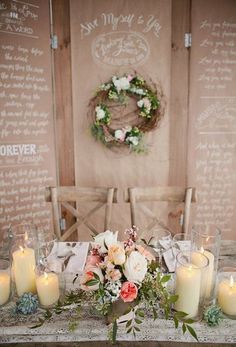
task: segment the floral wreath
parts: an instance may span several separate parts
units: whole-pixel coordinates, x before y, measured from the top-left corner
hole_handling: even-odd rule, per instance
[[[108,147],[128,147],[130,150],[138,153],[145,152],[147,149],[143,141],[143,134],[156,128],[160,120],[164,114],[164,108],[163,95],[160,89],[159,90],[149,87],[143,78],[135,74],[129,74],[121,77],[114,76],[107,82],[100,85],[95,97],[92,98],[89,104],[89,113],[93,121],[91,128],[92,135],[98,140]],[[112,107],[123,105],[127,106],[129,98],[135,98],[137,109],[131,112],[135,117],[138,116],[136,124],[132,125],[127,125],[121,128],[115,129],[111,126],[112,118]]]

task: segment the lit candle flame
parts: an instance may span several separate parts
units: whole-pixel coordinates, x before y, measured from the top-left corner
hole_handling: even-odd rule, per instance
[[[45,280],[48,280],[48,275],[45,271],[44,273],[44,276]]]
[[[24,252],[24,248],[21,246],[19,246],[20,249],[23,254]]]
[[[206,239],[206,242],[208,242],[210,238],[209,235]]]
[[[232,288],[234,284],[234,280],[232,274],[230,277],[230,287]]]
[[[203,253],[204,253],[204,249],[201,245],[200,252]]]
[[[24,239],[26,241],[28,241],[28,234],[29,233],[25,232]]]

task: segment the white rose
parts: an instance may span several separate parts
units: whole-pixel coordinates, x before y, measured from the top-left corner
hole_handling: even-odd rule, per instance
[[[137,251],[133,251],[130,255],[126,261],[124,265],[124,274],[128,281],[136,283],[141,283],[143,280],[146,274],[147,270],[147,261],[145,257]]]
[[[128,136],[126,140],[131,143],[135,146],[137,146],[139,142],[138,138],[134,136],[129,136],[129,138]]]
[[[109,261],[115,264],[116,265],[122,265],[125,263],[126,257],[124,247],[122,243],[120,242],[117,243],[109,246],[108,251],[108,257]]]
[[[117,139],[123,142],[125,138],[125,132],[119,129],[117,130],[116,130],[114,135],[116,139]]]
[[[102,233],[101,233],[94,237],[94,241],[92,244],[93,247],[100,246],[99,252],[102,253],[107,253],[107,248],[112,244],[113,244],[117,243],[118,231],[115,232],[115,234],[112,232],[108,230]]]
[[[139,108],[143,107],[144,103],[143,99],[139,100],[137,103],[138,107],[141,107]]]
[[[96,118],[99,120],[104,118],[105,116],[105,111],[99,106],[97,106],[95,110],[96,112]]]
[[[148,98],[144,98],[143,100],[144,104],[144,106],[149,112],[151,108],[151,103],[149,99]]]
[[[120,79],[120,86],[122,90],[125,90],[129,89],[130,85],[129,81],[127,77],[123,77],[121,78]]]
[[[116,78],[115,75],[112,79],[113,83],[115,86],[118,92],[122,91],[120,90],[125,90],[129,89],[130,85],[129,81],[126,77]]]

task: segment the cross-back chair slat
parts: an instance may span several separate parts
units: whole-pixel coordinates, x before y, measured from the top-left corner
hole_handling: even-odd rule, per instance
[[[146,230],[150,230],[158,225],[164,228],[167,228],[166,224],[161,221],[150,209],[150,208],[145,205],[145,203],[150,202],[167,202],[171,203],[173,202],[180,203],[184,203],[183,211],[181,211],[182,216],[183,217],[179,219],[182,220],[181,225],[182,232],[186,233],[188,232],[190,216],[191,207],[191,203],[196,202],[196,189],[191,187],[186,188],[184,187],[172,187],[170,186],[166,187],[143,187],[145,188],[137,187],[129,188],[125,193],[125,201],[130,203],[131,221],[131,226],[136,225],[137,227],[137,216],[140,210],[152,221],[148,225],[143,231],[142,235],[139,235],[140,238]]]
[[[50,187],[46,188],[46,201],[51,202],[52,204],[54,231],[59,240],[66,241],[76,230],[79,236],[78,228],[83,224],[90,229],[93,234],[98,234],[98,232],[88,219],[96,212],[105,206],[104,221],[104,230],[108,229],[111,221],[112,204],[117,202],[117,188],[96,188],[76,187],[72,186],[70,187],[61,186],[57,187]],[[71,213],[75,218],[75,223],[71,225],[62,235],[60,227],[60,208],[62,207]],[[91,203],[96,203],[96,205],[90,208],[86,214],[82,215],[76,207],[88,202]]]

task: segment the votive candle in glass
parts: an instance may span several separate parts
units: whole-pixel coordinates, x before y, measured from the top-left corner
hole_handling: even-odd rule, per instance
[[[11,276],[10,263],[8,260],[0,259],[0,306],[1,306],[5,305],[9,301],[11,294]]]
[[[218,304],[221,308],[221,309],[229,318],[236,319],[236,268],[232,267],[223,267],[219,272],[218,277],[218,281],[217,296]]]
[[[202,280],[204,275],[204,271],[207,269],[209,262],[206,256],[200,253],[199,254],[199,260],[201,257],[201,262],[197,265],[193,264],[192,259],[192,255],[190,251],[184,252],[179,252],[176,258],[176,267],[175,294],[179,296],[175,304],[175,309],[178,311],[182,311],[188,314],[186,318],[191,318],[197,320],[201,318],[203,293],[205,289],[203,285],[204,284]]]

